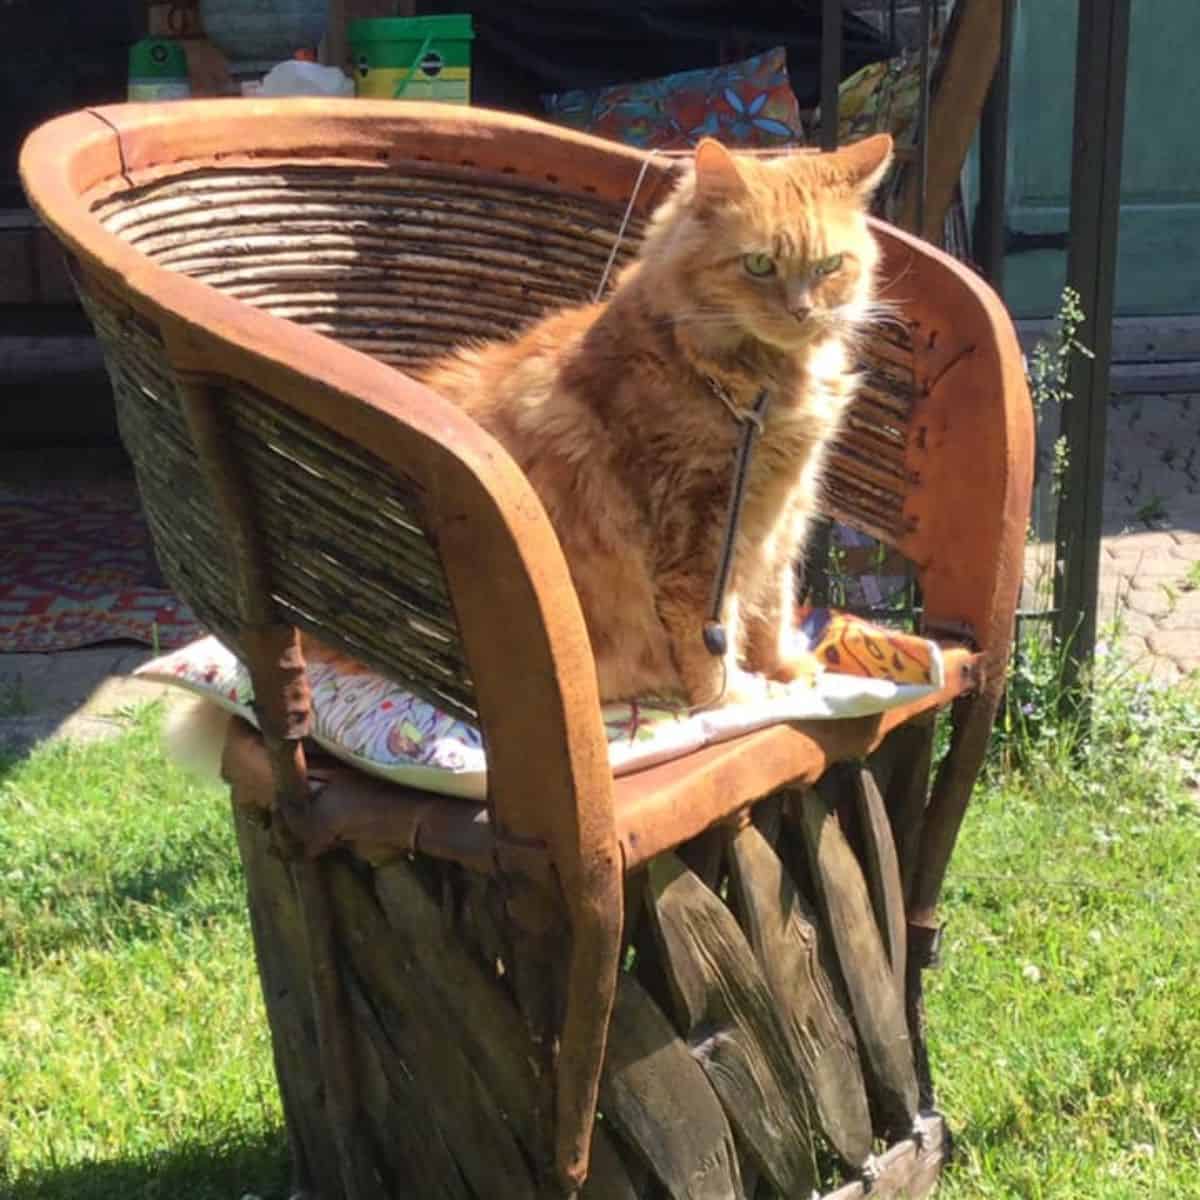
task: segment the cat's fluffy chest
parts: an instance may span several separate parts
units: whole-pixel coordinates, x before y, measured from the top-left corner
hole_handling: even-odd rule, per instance
[[[661,466],[657,490],[663,502],[686,499],[685,493],[720,491],[723,504],[733,484],[739,445],[760,389],[768,394],[767,414],[755,439],[747,474],[743,525],[764,534],[771,528],[780,512],[797,500],[814,498],[816,481],[826,447],[840,425],[852,393],[853,379],[846,371],[847,352],[839,338],[820,344],[806,360],[791,363],[759,386],[744,383],[736,390],[719,386],[700,387],[680,398],[676,412],[659,412],[654,434],[648,437]],[[665,494],[672,483],[681,491],[671,498]]]

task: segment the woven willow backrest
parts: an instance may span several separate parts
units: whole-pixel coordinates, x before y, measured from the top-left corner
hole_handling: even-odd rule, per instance
[[[404,370],[465,340],[507,336],[551,308],[591,298],[606,270],[624,206],[513,175],[484,174],[467,166],[416,161],[387,164],[214,164],[179,171],[109,195],[92,209],[104,226],[152,260]],[[473,688],[436,550],[428,541],[419,492],[368,453],[291,413],[271,398],[240,386],[230,395],[234,445],[270,556],[269,570],[281,614],[463,717],[474,718]],[[96,293],[86,303],[108,351],[123,437],[134,459],[154,540],[165,575],[212,629],[236,643],[237,606],[220,524],[197,462],[162,345],[152,327]],[[897,541],[905,498],[904,456],[913,396],[910,332],[899,322],[881,330],[868,346],[866,383],[831,463],[826,499],[831,515],[889,543]],[[614,272],[636,251],[643,222],[634,216],[617,251]]]
[[[505,337],[550,309],[590,298],[601,280],[623,214],[619,206],[511,176],[491,177],[464,167],[416,162],[384,170],[367,166],[208,166],[123,192],[96,206],[102,223],[155,262],[198,278],[219,290],[325,334],[398,367],[411,367],[466,340]],[[634,219],[627,230],[617,263],[633,255],[643,223]]]
[[[280,615],[406,683],[437,706],[474,721],[473,690],[440,562],[425,535],[419,498],[413,488],[368,452],[300,418],[266,396],[241,386],[225,393],[232,436],[231,451],[248,488],[266,556],[265,566]],[[236,647],[241,627],[237,581],[223,522],[185,420],[177,382],[168,370],[163,345],[152,327],[92,294],[85,302],[106,351],[122,438],[134,462],[144,508],[162,571],[208,627]]]
[[[507,336],[549,309],[590,298],[603,275],[623,216],[623,207],[512,177],[485,178],[462,167],[414,163],[395,169],[286,165],[202,168],[177,174],[111,195],[93,209],[104,225],[149,258],[398,367],[411,367],[466,340]],[[473,687],[438,556],[428,538],[418,490],[369,453],[240,385],[228,395],[235,454],[269,558],[267,568],[281,615],[394,677],[444,709],[474,720]],[[123,439],[133,457],[154,542],[164,573],[206,624],[235,645],[239,626],[237,598],[219,515],[195,454],[159,332],[111,297],[94,292],[84,300],[106,349]],[[612,266],[619,267],[636,249],[642,222],[634,218]]]

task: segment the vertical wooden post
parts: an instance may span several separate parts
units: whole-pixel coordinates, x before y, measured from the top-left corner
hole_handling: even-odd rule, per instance
[[[1002,0],[959,0],[948,22],[937,63],[933,68],[928,119],[922,127],[922,142],[929,146],[928,170],[910,167],[904,173],[895,207],[894,223],[932,242],[940,240],[943,227],[999,56],[1001,41]],[[920,199],[922,176],[925,180],[925,201]],[[924,208],[924,222],[918,222],[918,207]]]

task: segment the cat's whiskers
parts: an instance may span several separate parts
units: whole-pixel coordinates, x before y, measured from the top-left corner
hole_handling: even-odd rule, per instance
[[[873,296],[873,303],[891,303],[884,299],[887,293],[892,291],[902,283],[911,273],[912,267],[907,265],[900,273],[890,278],[882,285],[877,284]]]

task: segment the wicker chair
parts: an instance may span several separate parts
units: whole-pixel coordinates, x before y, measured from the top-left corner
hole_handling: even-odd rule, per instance
[[[925,1195],[938,1176],[947,1144],[925,1063],[920,973],[936,956],[938,892],[999,701],[1018,588],[1031,476],[1031,422],[1019,351],[1002,304],[973,274],[935,250],[880,224],[889,296],[903,305],[904,324],[872,341],[866,385],[832,463],[830,514],[904,554],[920,578],[923,632],[944,644],[949,682],[935,697],[877,718],[774,726],[614,780],[609,768],[590,647],[561,551],[531,486],[489,436],[403,370],[467,336],[496,335],[595,288],[635,191],[622,261],[676,169],[669,162],[517,117],[433,106],[296,100],[194,102],[94,109],[51,121],[26,142],[20,170],[34,207],[62,243],[104,349],[158,556],[171,584],[251,667],[263,735],[237,723],[224,754],[298,1189],[323,1199],[373,1197],[659,1197]],[[481,726],[489,754],[485,806],[384,784],[304,753],[309,707],[297,629],[306,630]],[[950,748],[929,789],[935,715],[950,712]]]

